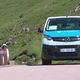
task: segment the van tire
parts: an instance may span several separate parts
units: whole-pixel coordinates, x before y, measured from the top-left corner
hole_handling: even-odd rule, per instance
[[[42,65],[51,65],[51,60],[42,59]]]

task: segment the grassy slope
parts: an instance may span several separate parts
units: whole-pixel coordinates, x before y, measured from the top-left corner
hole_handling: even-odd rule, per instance
[[[40,49],[41,45],[40,47],[41,36],[40,38],[41,35],[37,33],[36,29],[41,25],[43,25],[43,24],[48,16],[53,16],[68,15],[69,11],[75,6],[79,3],[79,0],[41,0],[43,1],[39,0],[7,0],[3,1],[5,0],[0,0],[0,42],[1,44],[10,38],[16,34],[20,31],[21,31],[23,27],[28,27],[30,28],[30,32],[28,33],[23,32],[19,34],[18,33],[18,38],[16,38],[16,44],[11,45],[9,46],[10,50],[10,57],[12,58],[23,51],[24,50],[26,49],[31,52],[36,53],[40,58]],[[24,45],[24,40],[26,40],[26,45]],[[79,12],[75,15],[80,15]],[[12,31],[15,30],[14,32]]]

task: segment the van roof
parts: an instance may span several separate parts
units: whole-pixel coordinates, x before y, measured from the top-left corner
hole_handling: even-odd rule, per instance
[[[80,16],[58,16],[54,17],[48,17],[48,19],[60,18],[80,18]]]

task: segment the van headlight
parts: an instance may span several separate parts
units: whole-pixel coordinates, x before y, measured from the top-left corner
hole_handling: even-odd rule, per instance
[[[52,40],[53,40],[50,36],[44,35],[43,34],[43,39]]]

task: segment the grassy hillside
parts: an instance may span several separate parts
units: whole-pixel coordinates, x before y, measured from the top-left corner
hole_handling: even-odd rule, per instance
[[[19,54],[26,52],[27,55],[32,54],[30,55],[35,54],[36,54],[36,62],[39,58],[40,60],[40,54],[41,50],[40,52],[41,46],[41,35],[37,33],[37,28],[43,25],[45,21],[48,16],[52,16],[69,15],[71,10],[72,11],[73,11],[75,7],[79,4],[79,0],[41,0],[43,1],[39,0],[0,0],[0,44],[7,42],[8,46],[9,44],[10,54],[10,58],[12,59]],[[76,15],[80,15],[80,12],[78,11],[74,14],[72,12],[72,15]],[[27,57],[31,58],[30,56]]]

